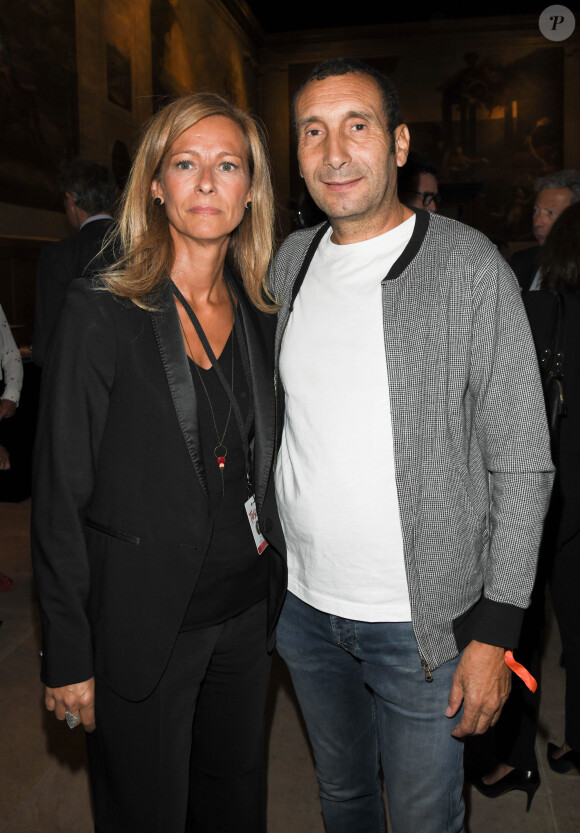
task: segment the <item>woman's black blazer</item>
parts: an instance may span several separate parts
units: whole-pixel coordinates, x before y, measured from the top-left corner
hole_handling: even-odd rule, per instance
[[[80,279],[72,283],[44,373],[34,467],[32,547],[43,629],[42,680],[52,688],[83,681],[98,673],[121,695],[133,701],[147,697],[163,673],[203,563],[213,527],[198,431],[196,397],[169,281],[164,287],[160,312],[148,312]],[[240,285],[234,282],[249,352],[255,406],[254,469],[256,500],[262,530],[270,543],[262,555],[269,560],[268,633],[271,640],[286,588],[285,546],[275,504],[272,464],[275,440],[274,357],[273,345],[275,318],[255,311]]]

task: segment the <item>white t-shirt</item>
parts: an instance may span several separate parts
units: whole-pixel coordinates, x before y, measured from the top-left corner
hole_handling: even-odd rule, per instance
[[[276,471],[276,492],[288,547],[289,590],[315,609],[360,621],[411,621],[395,475],[389,393],[384,341],[381,282],[410,239],[415,224],[415,215],[392,230],[367,241],[345,245],[332,244],[330,228],[318,247],[290,315],[283,338],[280,359],[280,374],[286,395],[285,422]]]

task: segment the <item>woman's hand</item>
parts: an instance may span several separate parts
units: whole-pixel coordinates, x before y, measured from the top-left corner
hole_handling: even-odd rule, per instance
[[[86,732],[92,732],[95,728],[94,695],[94,677],[84,682],[56,688],[45,687],[45,706],[50,711],[54,711],[57,720],[65,721],[65,712],[80,716],[80,720]]]

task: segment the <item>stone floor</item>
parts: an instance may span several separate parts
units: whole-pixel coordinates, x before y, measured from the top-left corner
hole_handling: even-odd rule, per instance
[[[0,570],[14,579],[14,589],[0,592],[0,716],[0,833],[89,833],[92,829],[82,732],[70,732],[44,711],[39,680],[38,622],[31,579],[28,530],[30,506],[28,501],[18,504],[0,503]],[[489,801],[466,784],[467,830],[472,833],[580,833],[580,777],[575,773],[560,776],[550,771],[545,762],[546,739],[561,742],[563,725],[563,671],[558,664],[560,648],[556,626],[552,626],[548,635],[543,672],[543,690],[538,748],[542,782],[529,813],[525,813],[526,797],[519,791]],[[287,675],[281,661],[276,658],[268,713],[269,757],[268,833],[323,833],[313,763]]]

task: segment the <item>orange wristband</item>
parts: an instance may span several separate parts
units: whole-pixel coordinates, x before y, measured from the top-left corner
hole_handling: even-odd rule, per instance
[[[532,693],[535,693],[537,686],[537,682],[533,676],[529,673],[525,667],[516,661],[511,650],[506,650],[505,652],[504,659],[506,664],[524,683]]]

